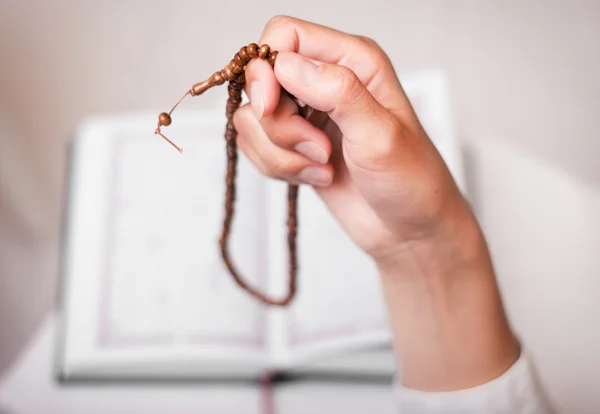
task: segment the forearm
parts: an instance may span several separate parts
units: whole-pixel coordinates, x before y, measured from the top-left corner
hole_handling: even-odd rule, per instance
[[[460,213],[446,221],[434,238],[407,243],[388,260],[379,264],[397,358],[402,364],[404,386],[427,391],[444,391],[468,388],[490,381],[505,372],[518,359],[519,349],[505,316],[486,244],[478,225],[469,209],[465,208]]]

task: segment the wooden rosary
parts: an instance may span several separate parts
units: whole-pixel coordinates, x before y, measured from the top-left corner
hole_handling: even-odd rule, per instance
[[[229,64],[206,80],[195,84],[174,106],[169,113],[161,113],[158,118],[158,125],[155,133],[161,136],[180,152],[183,150],[161,133],[161,127],[170,125],[172,121],[171,115],[174,110],[186,96],[198,96],[214,86],[221,85],[228,81],[228,92],[229,96],[226,107],[226,116],[227,120],[225,133],[227,161],[225,205],[225,214],[220,242],[222,258],[236,283],[243,289],[267,305],[280,306],[287,306],[295,296],[296,288],[297,259],[296,254],[297,208],[298,186],[289,184],[288,189],[288,217],[287,221],[288,233],[289,263],[289,281],[287,295],[280,299],[271,298],[248,284],[240,275],[233,264],[228,251],[228,244],[234,210],[235,194],[235,181],[237,166],[237,132],[233,123],[233,117],[242,100],[242,92],[245,82],[245,66],[253,59],[258,58],[268,61],[273,68],[278,52],[270,50],[269,46],[265,44],[259,47],[256,43],[251,43],[239,50]],[[312,110],[296,98],[290,95],[299,107],[301,116],[307,118]]]

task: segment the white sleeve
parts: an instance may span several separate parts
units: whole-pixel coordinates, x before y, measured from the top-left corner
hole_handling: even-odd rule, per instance
[[[529,360],[523,352],[514,365],[501,376],[489,382],[473,388],[447,392],[428,392],[411,389],[396,384],[395,388],[400,414],[480,414],[484,413],[503,414],[547,414],[551,412],[547,403],[542,396],[541,390],[533,375],[533,371]]]

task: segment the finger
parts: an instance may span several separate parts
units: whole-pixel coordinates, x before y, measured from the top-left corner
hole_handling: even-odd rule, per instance
[[[278,104],[280,96],[280,86],[273,73],[273,70],[269,63],[261,59],[255,59],[248,64],[245,71],[246,77],[246,84],[245,89],[246,93],[250,99],[252,109],[258,120],[273,113]],[[252,68],[250,71],[250,65]]]
[[[393,165],[397,165],[401,147],[400,134],[398,134],[398,123],[392,114],[375,99],[352,70],[343,66],[316,62],[292,52],[280,52],[275,68],[276,75],[282,86],[304,102],[316,109],[327,113],[339,128],[344,137],[343,144],[349,158],[364,169],[385,170]]]
[[[403,92],[392,65],[388,57],[375,42],[367,38],[352,35],[319,25],[285,16],[277,16],[269,21],[264,30],[260,40],[260,44],[268,44],[272,50],[283,51],[292,51],[321,62],[337,64],[351,68],[362,82],[384,106],[394,110],[407,107],[408,102]],[[276,82],[268,64],[255,59],[246,66],[246,76],[250,83],[260,82],[263,94],[263,110],[261,116],[268,116],[276,108],[279,97],[279,89],[274,86]]]
[[[326,134],[319,128],[328,117],[321,113],[319,114],[315,113],[310,122],[299,115],[299,109],[296,103],[286,94],[282,94],[279,102],[276,108],[270,116],[260,120],[260,124],[267,134],[270,140],[276,145],[289,150],[293,150],[305,156],[316,163],[325,164],[328,162],[332,150],[330,141]],[[251,104],[253,110],[256,116],[256,108]]]
[[[250,106],[246,104],[235,112],[234,123],[238,132],[238,146],[255,166],[264,174],[269,177],[284,180],[296,184],[304,183],[319,186],[329,186],[333,179],[333,170],[331,165],[320,165],[295,152],[284,149],[272,143],[254,115]]]
[[[310,122],[299,115],[296,103],[288,95],[282,95],[278,106],[271,116],[261,119],[260,124],[272,143],[284,149],[295,151],[303,155],[312,161],[321,164],[326,164],[331,154],[331,143],[326,134]]]

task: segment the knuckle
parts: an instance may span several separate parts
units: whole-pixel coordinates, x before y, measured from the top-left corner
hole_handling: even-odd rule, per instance
[[[276,171],[272,165],[267,163],[263,163],[265,164],[261,164],[260,169],[263,175],[269,178],[278,178],[278,175]]]
[[[376,50],[382,51],[382,50],[378,43],[374,40],[372,38],[360,35],[355,36],[363,43],[370,48]]]
[[[278,27],[285,26],[292,23],[294,19],[292,17],[285,15],[277,15],[270,18],[265,26],[265,28],[264,32],[267,32],[274,29]]]
[[[263,165],[262,171],[264,175],[270,178],[279,178],[281,175],[277,165],[271,162],[265,162]]]
[[[356,36],[360,43],[365,46],[366,60],[372,64],[373,68],[380,68],[385,67],[391,65],[389,57],[383,49],[376,41],[371,38],[364,36]]]
[[[274,144],[281,147],[286,147],[286,139],[283,134],[282,134],[278,132],[273,132],[268,134],[270,141]]]
[[[294,167],[292,162],[288,159],[274,159],[270,164],[271,167],[270,172],[273,178],[281,178],[288,177],[294,175],[293,169]]]
[[[264,128],[270,141],[278,147],[282,148],[287,149],[291,148],[296,141],[295,136],[289,132],[291,129],[290,122],[285,122],[290,120],[282,120],[277,123],[277,121],[273,122],[266,122],[270,120],[265,120],[264,124],[266,124],[265,128]]]
[[[357,36],[359,40],[366,48],[367,53],[369,58],[378,61],[387,61],[388,57],[383,49],[376,41],[371,38],[363,36]]]

